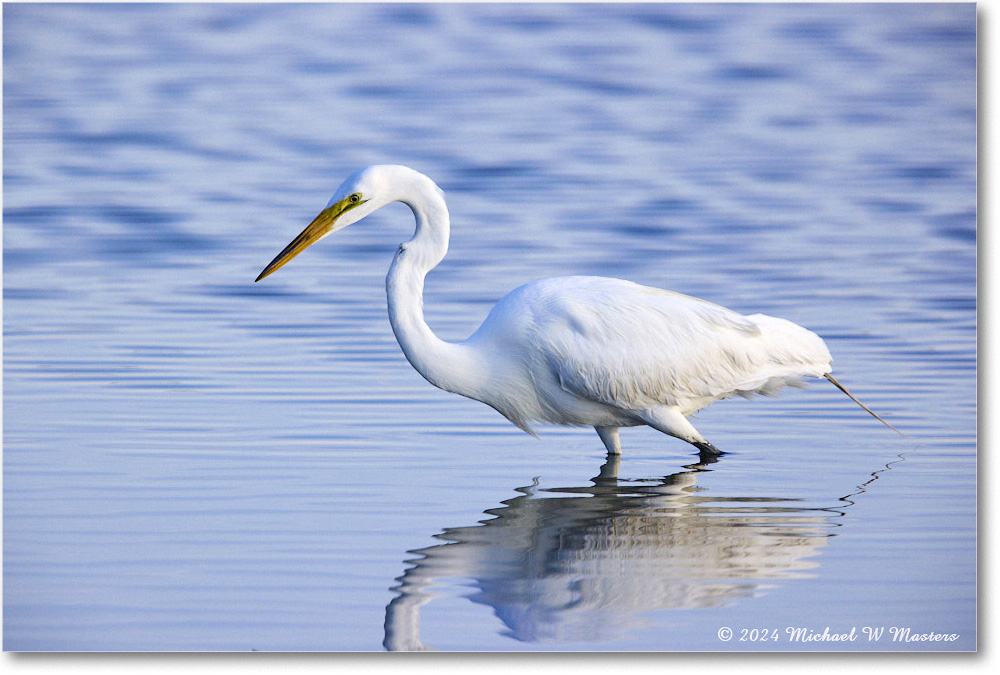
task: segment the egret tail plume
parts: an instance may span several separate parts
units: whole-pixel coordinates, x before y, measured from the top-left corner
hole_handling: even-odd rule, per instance
[[[828,373],[823,376],[827,379],[862,408],[876,419],[881,422],[886,426],[899,434],[904,435],[903,433],[884,420],[878,415],[862,403],[841,384],[830,374]]]

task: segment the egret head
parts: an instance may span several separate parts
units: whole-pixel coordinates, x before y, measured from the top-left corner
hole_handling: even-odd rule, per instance
[[[320,212],[307,227],[272,260],[256,279],[257,282],[274,272],[311,245],[330,234],[357,222],[388,203],[406,198],[407,187],[417,180],[431,181],[417,172],[404,166],[380,165],[359,170],[346,179],[333,195],[325,209]]]

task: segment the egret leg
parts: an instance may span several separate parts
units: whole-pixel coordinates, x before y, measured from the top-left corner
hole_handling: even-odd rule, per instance
[[[638,415],[645,423],[661,432],[683,440],[695,446],[700,452],[715,455],[723,454],[702,436],[676,407],[662,406],[642,412]]]
[[[618,429],[618,427],[608,426],[595,426],[595,429],[605,446],[609,455],[621,455],[621,450]]]

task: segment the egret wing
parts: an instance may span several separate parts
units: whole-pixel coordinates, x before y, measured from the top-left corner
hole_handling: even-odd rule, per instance
[[[534,340],[563,389],[578,396],[632,410],[647,410],[660,405],[678,406],[687,411],[695,410],[714,400],[758,385],[771,378],[774,365],[767,352],[768,341],[755,321],[717,305],[688,296],[613,279],[580,277],[549,280],[546,287],[537,289]]]

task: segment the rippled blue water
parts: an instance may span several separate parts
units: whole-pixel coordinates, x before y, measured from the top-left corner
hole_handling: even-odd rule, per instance
[[[974,5],[6,5],[4,12],[4,399],[4,648],[8,650],[364,650],[421,648],[484,650],[974,649],[976,644],[976,33]],[[719,402],[698,415],[698,429],[730,455],[700,466],[689,446],[648,429],[624,430],[621,466],[610,466],[592,429],[548,429],[531,439],[483,405],[434,390],[407,365],[388,328],[382,280],[395,247],[413,228],[408,209],[397,205],[324,242],[260,285],[254,276],[319,211],[343,176],[370,163],[406,163],[432,176],[446,190],[454,226],[450,255],[428,278],[425,309],[432,328],[448,340],[466,337],[508,289],[540,277],[573,274],[618,276],[801,322],[828,340],[839,379],[908,436],[887,431],[825,382],[769,400]],[[951,642],[894,642],[893,628],[958,636]],[[789,629],[857,635],[839,643],[793,641]]]

